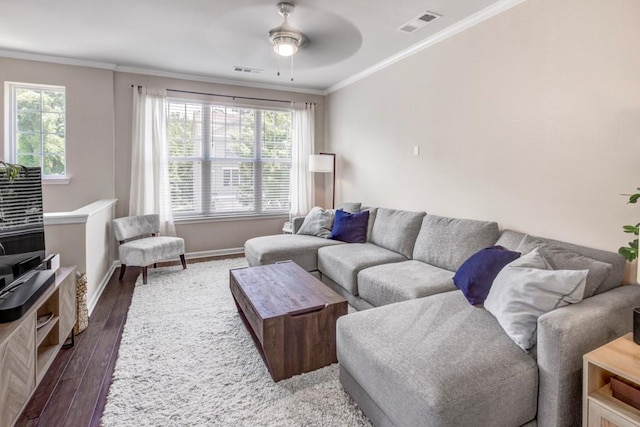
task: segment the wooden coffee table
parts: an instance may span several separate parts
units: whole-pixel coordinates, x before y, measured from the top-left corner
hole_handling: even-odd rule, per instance
[[[339,317],[347,313],[347,301],[292,261],[276,264],[236,269],[230,270],[230,288],[238,310],[252,335],[274,381],[278,381],[298,374],[315,370],[327,365],[337,362],[336,349],[336,322]]]

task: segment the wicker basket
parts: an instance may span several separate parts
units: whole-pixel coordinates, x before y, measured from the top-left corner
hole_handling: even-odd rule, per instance
[[[87,328],[89,319],[87,304],[87,284],[86,273],[77,273],[76,282],[76,289],[77,297],[76,301],[77,317],[77,321],[73,333],[78,334],[82,332]]]

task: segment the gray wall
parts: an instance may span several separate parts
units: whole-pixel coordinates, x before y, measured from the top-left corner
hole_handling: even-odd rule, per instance
[[[116,216],[126,216],[128,212],[131,162],[132,104],[132,84],[202,92],[264,98],[316,102],[316,151],[322,151],[324,147],[324,96],[198,82],[187,80],[117,72],[111,70],[0,57],[0,82],[11,81],[65,86],[67,97],[67,170],[71,180],[69,184],[44,185],[44,212],[64,212],[73,211],[100,199],[117,199]],[[286,218],[266,219],[212,221],[177,225],[178,235],[185,238],[188,252],[201,252],[241,248],[246,240],[252,237],[280,232]],[[316,186],[318,204],[325,199],[323,182],[319,179]],[[0,134],[4,135],[4,119],[0,123]],[[0,103],[0,115],[4,116],[4,103]],[[4,84],[0,89],[4,95]]]
[[[0,57],[0,99],[4,100],[4,82],[8,81],[66,86],[67,112],[66,120],[67,134],[66,147],[67,173],[71,180],[68,184],[44,184],[44,212],[71,211],[100,199],[110,199],[115,197],[114,162],[114,120],[113,71],[101,69],[4,58]],[[4,120],[0,120],[0,135],[5,135]],[[1,150],[0,154],[4,159],[4,137],[0,140]],[[0,117],[4,118],[4,102],[0,102]]]

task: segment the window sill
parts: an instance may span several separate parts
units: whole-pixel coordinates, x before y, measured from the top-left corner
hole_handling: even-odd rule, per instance
[[[174,217],[174,221],[175,225],[204,223],[227,222],[254,220],[283,219],[288,220],[289,216],[290,215],[282,213],[284,214],[262,215],[253,215],[239,216],[219,217]]]
[[[70,177],[59,177],[54,178],[50,177],[43,177],[42,180],[43,185],[65,185],[70,183]]]

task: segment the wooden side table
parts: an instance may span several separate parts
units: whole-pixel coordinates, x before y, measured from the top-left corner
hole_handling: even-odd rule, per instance
[[[640,386],[640,346],[633,342],[632,334],[630,333],[583,355],[583,427],[623,427],[640,426],[640,410],[633,407],[613,397],[610,384],[610,378],[614,376],[626,380]]]

